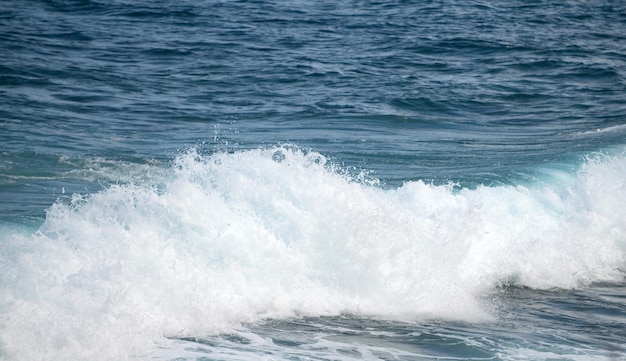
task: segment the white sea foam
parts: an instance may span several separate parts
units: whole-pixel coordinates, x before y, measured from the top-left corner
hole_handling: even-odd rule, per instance
[[[42,227],[33,236],[2,230],[0,314],[0,357],[9,360],[62,359],[121,359],[146,356],[155,345],[169,342],[167,338],[203,335],[226,331],[242,323],[269,318],[347,313],[413,320],[428,317],[477,321],[490,317],[480,299],[496,286],[508,283],[537,288],[576,287],[599,281],[618,281],[624,276],[626,243],[626,158],[622,156],[599,156],[587,161],[576,174],[559,177],[557,183],[529,186],[464,189],[410,182],[397,189],[387,190],[365,183],[334,168],[321,154],[285,147],[201,156],[192,150],[178,157],[169,172],[158,172],[144,183],[114,185],[95,195],[74,195],[71,204],[53,204]]]

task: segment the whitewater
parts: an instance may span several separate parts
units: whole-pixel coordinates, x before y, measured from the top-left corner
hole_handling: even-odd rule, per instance
[[[623,282],[626,261],[626,216],[623,201],[626,197],[626,158],[623,151],[588,156],[574,173],[556,170],[542,180],[526,185],[464,188],[454,184],[434,185],[415,180],[396,188],[384,188],[372,176],[333,164],[323,154],[286,145],[243,151],[204,154],[195,149],[181,153],[168,167],[144,166],[118,174],[108,168],[110,183],[97,193],[72,195],[51,206],[41,227],[32,234],[20,232],[5,223],[2,228],[2,319],[0,336],[3,359],[121,359],[144,356],[172,340],[224,334],[269,320],[350,315],[357,317],[415,322],[433,319],[487,323],[498,317],[498,293],[505,288],[574,289],[591,285]]]

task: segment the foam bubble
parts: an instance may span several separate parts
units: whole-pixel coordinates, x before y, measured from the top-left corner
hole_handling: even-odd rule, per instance
[[[271,148],[203,156],[192,150],[178,157],[169,171],[151,171],[152,177],[141,182],[113,185],[96,194],[73,196],[71,202],[52,205],[42,226],[34,235],[12,234],[4,235],[2,252],[0,348],[7,359],[124,359],[145,355],[156,344],[167,343],[167,337],[183,337],[223,332],[244,323],[264,319],[349,313],[399,319],[439,318],[481,320],[489,316],[480,299],[496,286],[511,283],[535,288],[576,287],[596,282],[621,280],[624,274],[626,241],[623,202],[626,198],[626,158],[618,155],[590,158],[577,173],[549,185],[486,187],[465,190],[410,181],[397,189],[385,190],[363,182],[330,164],[322,155],[289,147]]]

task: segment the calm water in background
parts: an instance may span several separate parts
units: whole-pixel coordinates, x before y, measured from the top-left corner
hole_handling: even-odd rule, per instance
[[[0,2],[0,70],[0,358],[9,360],[66,359],[352,360],[357,359],[591,359],[626,358],[626,293],[624,281],[626,242],[626,8],[620,1],[534,2],[376,1],[9,1]]]

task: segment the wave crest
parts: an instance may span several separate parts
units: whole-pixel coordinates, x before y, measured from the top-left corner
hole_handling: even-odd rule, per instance
[[[6,355],[30,360],[51,356],[63,358],[123,358],[144,353],[153,343],[166,342],[163,336],[180,337],[222,332],[243,323],[265,319],[347,313],[413,320],[425,317],[480,320],[490,316],[483,299],[494,288],[508,283],[541,289],[578,287],[601,281],[621,281],[624,276],[626,242],[625,201],[626,157],[618,155],[590,158],[575,175],[561,176],[552,184],[463,189],[411,181],[396,189],[380,189],[371,178],[351,174],[315,152],[286,146],[205,156],[193,151],[179,155],[168,172],[157,172],[146,183],[116,184],[98,193],[73,197],[71,202],[53,204],[42,227],[34,235],[6,234],[3,245],[1,348]],[[106,342],[123,339],[112,352]]]

